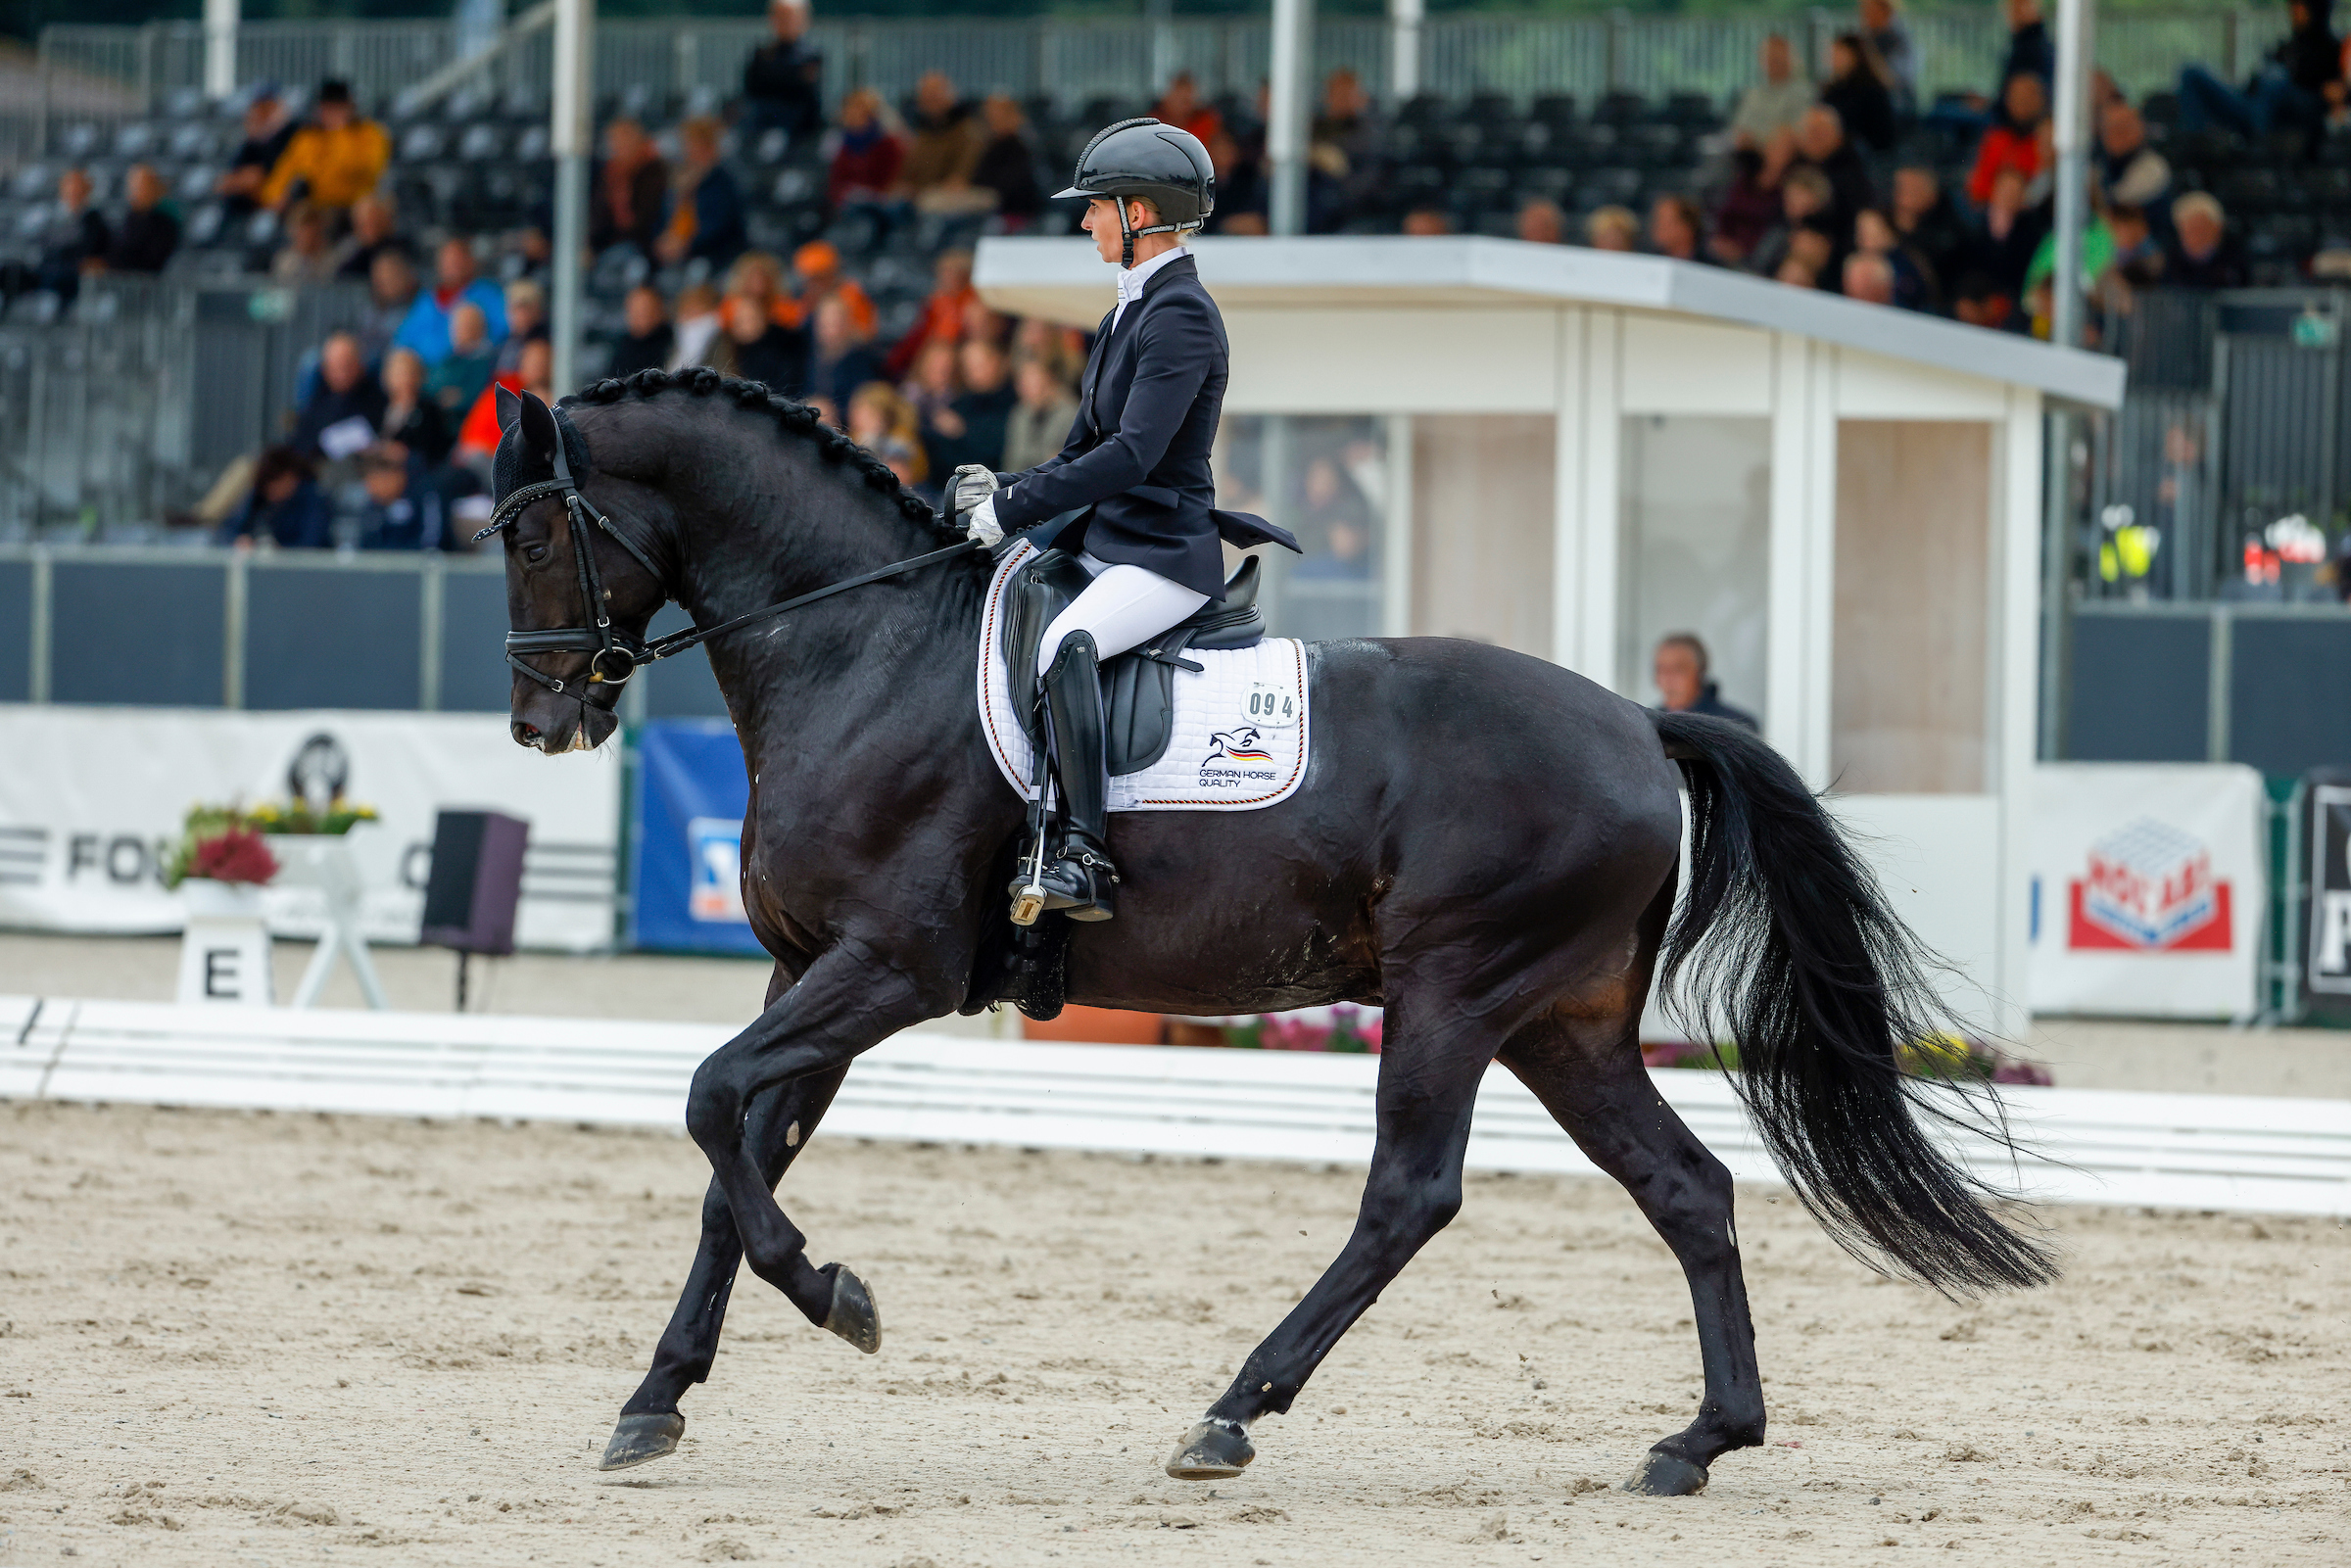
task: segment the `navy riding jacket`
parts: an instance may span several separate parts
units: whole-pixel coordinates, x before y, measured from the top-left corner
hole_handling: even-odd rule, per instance
[[[1008,534],[1076,511],[1080,515],[1033,535],[1037,546],[1085,550],[1105,561],[1138,565],[1221,602],[1225,579],[1220,538],[1243,548],[1271,542],[1297,551],[1296,539],[1259,516],[1217,508],[1210,458],[1227,379],[1228,346],[1220,314],[1188,256],[1174,259],[1154,273],[1113,331],[1111,315],[1100,326],[1081,380],[1079,411],[1062,452],[1026,473],[1001,475],[994,515]]]

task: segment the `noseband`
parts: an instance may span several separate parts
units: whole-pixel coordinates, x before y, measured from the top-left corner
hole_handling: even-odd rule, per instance
[[[568,441],[560,431],[553,451],[554,478],[518,487],[498,503],[489,524],[472,538],[477,544],[504,530],[529,505],[548,497],[560,497],[565,505],[578,573],[579,589],[593,625],[505,634],[506,662],[554,693],[566,693],[571,685],[525,662],[521,654],[570,652],[590,654],[588,685],[623,686],[639,667],[675,655],[738,629],[846,591],[984,548],[972,539],[892,564],[733,618],[707,629],[692,629],[641,643],[614,630],[595,555],[593,525],[611,537],[661,584],[665,578],[649,557],[581,494],[568,461]],[[941,519],[950,526],[954,517],[951,494]]]

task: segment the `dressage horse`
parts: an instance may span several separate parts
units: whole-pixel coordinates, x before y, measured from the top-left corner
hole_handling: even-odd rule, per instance
[[[1252,1458],[1252,1420],[1287,1409],[1341,1336],[1461,1207],[1463,1153],[1480,1080],[1496,1061],[1519,1077],[1598,1166],[1622,1184],[1687,1272],[1705,1383],[1698,1417],[1641,1458],[1630,1491],[1695,1493],[1722,1452],[1762,1443],[1766,1424],[1725,1169],[1654,1090],[1636,1034],[1653,979],[1692,1001],[1694,1037],[1736,1040],[1740,1093],[1781,1170],[1830,1234],[1858,1257],[1952,1295],[2047,1281],[2050,1256],[1996,1215],[1925,1125],[1971,1103],[1901,1072],[1901,1047],[1933,1032],[1927,960],[1814,797],[1762,740],[1718,720],[1654,713],[1550,662],[1467,641],[1401,638],[1308,644],[1314,748],[1303,786],[1286,802],[1247,814],[1125,814],[1112,830],[1124,882],[1117,921],[1071,928],[1065,963],[1070,1000],[1152,1012],[1232,1015],[1348,1001],[1385,1008],[1374,1146],[1356,1227],[1335,1259],[1178,1446],[1168,1472],[1190,1480],[1230,1476]],[[988,570],[877,461],[794,402],[702,369],[600,382],[553,412],[528,394],[509,404],[494,479],[507,570],[514,739],[552,754],[598,745],[613,735],[619,683],[648,655],[647,623],[671,598],[695,618],[750,775],[742,852],[744,909],[776,965],[764,1013],[694,1074],[686,1124],[713,1167],[691,1276],[643,1384],[625,1403],[603,1462],[612,1469],[671,1452],[683,1429],[680,1397],[710,1372],[730,1289],[743,1260],[818,1324],[871,1353],[881,1340],[872,1295],[847,1268],[814,1265],[774,1192],[860,1053],[898,1031],[982,1001],[1025,808],[984,750],[973,675]],[[1681,786],[1689,791],[1691,881],[1676,916]]]

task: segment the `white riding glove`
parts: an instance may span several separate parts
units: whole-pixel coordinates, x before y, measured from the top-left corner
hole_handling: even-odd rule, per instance
[[[979,541],[984,547],[992,549],[1003,541],[1004,532],[995,515],[993,496],[984,499],[963,515],[967,525],[967,538]]]
[[[984,464],[963,464],[954,470],[948,482],[949,494],[956,512],[968,515],[969,535],[991,547],[1002,539],[1002,530],[995,520],[991,499],[1000,486],[995,474]]]

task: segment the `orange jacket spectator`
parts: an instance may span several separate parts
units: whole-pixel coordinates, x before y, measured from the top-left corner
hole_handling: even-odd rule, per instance
[[[856,280],[843,275],[839,250],[830,242],[819,240],[803,244],[793,255],[792,267],[801,284],[798,303],[801,319],[813,323],[816,309],[825,298],[838,296],[846,306],[861,337],[869,340],[878,327],[878,310],[869,295]]]
[[[306,187],[308,201],[322,209],[341,211],[374,191],[390,162],[391,142],[382,126],[356,114],[347,86],[330,80],[321,87],[315,120],[295,131],[264,186],[260,200],[271,209],[282,206],[298,181]]]
[[[1999,114],[1985,134],[1966,187],[1971,200],[1980,208],[1989,202],[1993,181],[2003,168],[2015,168],[2030,184],[2040,171],[2042,161],[2040,139],[2046,113],[2046,89],[2038,76],[2021,72],[2011,77],[2004,88]]]
[[[953,343],[962,340],[967,315],[983,305],[972,283],[972,257],[968,251],[951,250],[940,254],[936,264],[936,285],[911,330],[893,346],[885,361],[885,371],[892,383],[904,379],[924,346],[935,339]]]

